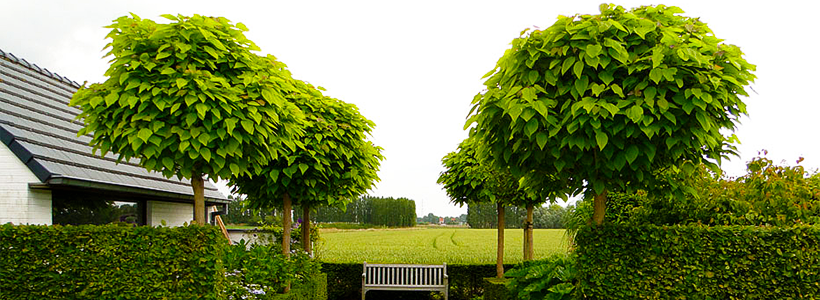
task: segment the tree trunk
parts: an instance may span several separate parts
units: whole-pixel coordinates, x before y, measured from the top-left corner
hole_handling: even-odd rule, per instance
[[[311,227],[310,222],[310,207],[304,204],[302,205],[303,209],[303,219],[301,227],[302,233],[302,243],[304,251],[308,253],[309,255],[312,254],[312,246],[310,240],[310,231]]]
[[[283,223],[282,246],[282,251],[285,257],[288,258],[290,257],[291,229],[292,220],[291,217],[292,204],[289,194],[285,193],[283,197]],[[290,291],[290,282],[288,282],[284,289],[285,294]]]
[[[534,208],[532,204],[527,204],[526,208],[527,210],[527,214],[525,228],[525,237],[524,241],[525,245],[524,260],[532,260],[534,255],[533,248],[534,244],[533,237],[533,212]]]
[[[195,172],[192,176],[191,181],[191,185],[193,189],[194,195],[194,222],[198,225],[205,225],[205,213],[204,190],[204,181],[201,173]]]
[[[291,215],[292,205],[290,196],[286,193],[283,197],[283,224],[282,247],[282,252],[286,257],[290,256],[291,230],[292,222]]]
[[[601,193],[594,196],[594,210],[593,214],[592,219],[595,225],[601,225],[604,220],[605,213],[606,207],[607,191],[603,190]]]
[[[497,205],[498,223],[497,225],[498,229],[497,262],[496,266],[497,268],[497,278],[503,278],[504,272],[503,262],[504,250],[504,241],[505,219],[505,213],[503,205],[499,202]]]

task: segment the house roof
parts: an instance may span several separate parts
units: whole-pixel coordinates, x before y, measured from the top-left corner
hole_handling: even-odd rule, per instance
[[[150,172],[134,161],[117,163],[116,155],[110,153],[103,157],[93,153],[89,143],[93,135],[77,136],[78,130],[84,126],[81,121],[75,119],[81,110],[68,105],[73,93],[79,89],[79,84],[0,49],[0,139],[42,182],[30,184],[35,188],[87,188],[141,194],[176,201],[193,201],[193,192],[189,180],[170,179],[157,172]],[[228,200],[211,183],[206,181],[205,188],[205,197],[208,202],[228,203]]]

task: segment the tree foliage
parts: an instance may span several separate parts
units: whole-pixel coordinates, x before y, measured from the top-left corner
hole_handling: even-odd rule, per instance
[[[133,15],[116,19],[107,38],[112,38],[107,56],[112,56],[111,65],[105,74],[108,78],[105,82],[80,89],[72,98],[71,104],[82,109],[80,116],[86,124],[79,134],[93,134],[92,145],[104,154],[110,151],[118,154],[118,160],[139,159],[139,163],[147,169],[161,172],[168,177],[191,178],[197,171],[213,179],[228,178],[235,174],[256,174],[272,159],[287,154],[300,146],[302,113],[295,105],[285,100],[284,95],[300,93],[285,66],[272,56],[260,57],[250,51],[260,49],[242,33],[248,29],[240,23],[234,24],[224,18],[215,18],[196,15],[192,17],[164,15],[172,23],[161,24]]]
[[[354,200],[373,186],[374,181],[378,180],[377,173],[382,157],[381,149],[367,140],[367,136],[374,126],[373,122],[360,115],[355,105],[345,103],[337,99],[323,96],[319,90],[308,84],[297,80],[296,87],[303,91],[286,98],[298,106],[305,115],[305,134],[296,150],[269,162],[258,176],[244,174],[231,179],[230,184],[234,186],[234,191],[248,196],[249,206],[253,208],[268,209],[280,206],[285,193],[289,194],[296,204],[312,207],[323,205],[342,206]]]
[[[711,226],[726,225],[763,225],[786,226],[806,224],[820,224],[820,173],[807,171],[800,165],[791,166],[775,163],[764,156],[755,158],[748,162],[746,174],[736,178],[728,177],[721,173],[713,173],[702,165],[697,167],[695,171],[678,179],[678,183],[695,189],[694,195],[683,199],[679,199],[640,190],[635,193],[613,193],[607,203],[607,219],[609,223],[671,225],[703,224]],[[579,202],[578,209],[574,214],[590,215],[592,210],[587,200]]]
[[[734,151],[733,136],[724,138],[720,130],[734,129],[738,118],[746,113],[746,107],[738,96],[747,94],[743,89],[756,77],[751,73],[756,67],[743,60],[739,47],[722,43],[700,19],[677,15],[683,11],[677,7],[647,6],[627,10],[619,6],[603,4],[599,15],[563,16],[548,29],[523,32],[499,60],[495,69],[486,75],[485,91],[475,96],[473,110],[466,126],[476,123],[477,138],[483,141],[478,151],[482,157],[493,158],[495,165],[509,167],[512,173],[526,177],[534,171],[556,175],[568,194],[579,194],[585,187],[604,195],[606,190],[619,190],[651,184],[657,170],[687,162],[713,164]]]
[[[441,160],[446,170],[439,175],[438,183],[443,184],[445,190],[452,202],[461,205],[473,203],[499,203],[506,205],[524,203],[531,199],[523,190],[519,189],[518,180],[508,171],[504,168],[494,168],[481,160],[478,154],[480,140],[474,138],[472,131],[471,136],[460,143],[457,151],[449,153]]]

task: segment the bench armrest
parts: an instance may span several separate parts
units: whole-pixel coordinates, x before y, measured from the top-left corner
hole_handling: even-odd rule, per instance
[[[366,277],[366,273],[362,273],[362,278],[365,278]]]

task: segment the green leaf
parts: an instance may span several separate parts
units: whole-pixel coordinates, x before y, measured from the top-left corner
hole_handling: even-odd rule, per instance
[[[533,108],[543,117],[545,117],[545,118],[549,116],[549,110],[547,106],[544,102],[539,100],[540,101],[534,101],[532,104]]]
[[[653,68],[657,68],[663,61],[664,56],[662,48],[656,47],[657,48],[653,48],[652,56],[651,57],[653,65]]]
[[[626,97],[625,96],[621,87],[617,84],[613,84],[610,86],[613,92],[618,95],[622,98]]]
[[[528,73],[528,80],[530,84],[534,84],[538,81],[539,75],[537,70],[530,70]]]
[[[631,166],[638,156],[640,151],[636,145],[631,145],[626,149],[625,156],[625,157],[627,161]]]
[[[209,149],[209,148],[204,147],[200,149],[200,154],[206,162],[210,162],[211,156],[211,152]]]
[[[633,122],[638,123],[643,117],[643,110],[640,106],[636,105],[635,105],[628,109],[626,113],[628,118],[630,118]]]
[[[562,64],[561,73],[562,75],[566,73],[570,68],[572,68],[575,63],[576,59],[576,58],[572,56],[565,58]]]
[[[308,170],[309,166],[307,164],[301,163],[298,166],[299,170],[300,170],[302,175],[304,175],[307,170]]]
[[[188,84],[188,80],[187,80],[183,78],[177,78],[176,80],[176,84],[179,89],[180,87],[180,89],[184,87]]]
[[[220,57],[220,55],[212,48],[208,46],[204,46],[203,49],[203,50],[209,54],[215,59],[219,59]]]
[[[89,103],[93,109],[95,107],[98,105],[103,102],[103,98],[99,96],[97,96],[90,99]]]
[[[538,122],[536,118],[532,118],[526,123],[525,128],[525,134],[529,137],[536,132],[539,126],[538,127]]]
[[[619,22],[613,19],[608,19],[607,21],[613,26],[620,30],[624,32],[628,32]]]
[[[658,106],[660,108],[663,110],[667,110],[669,108],[669,104],[668,101],[662,98],[660,99],[658,99],[658,101],[656,103]]]
[[[254,124],[252,121],[248,120],[242,120],[240,123],[247,133],[252,134],[254,133]]]
[[[584,67],[584,63],[582,61],[578,61],[574,64],[573,71],[577,78],[581,78],[581,76],[583,72]]]
[[[548,140],[548,136],[546,133],[542,132],[538,132],[536,135],[536,141],[540,149],[543,150]]]
[[[602,131],[596,131],[596,141],[599,148],[599,149],[603,150],[605,146],[606,146],[608,142],[608,138],[607,134]]]
[[[197,103],[195,106],[195,108],[197,112],[200,119],[203,120],[205,119],[207,111],[208,111],[208,107],[206,104],[202,103]]]
[[[599,105],[609,112],[612,116],[616,115],[620,110],[617,106],[611,103],[601,103]]]
[[[141,128],[143,129],[140,129],[137,135],[143,142],[147,142],[150,137],[151,137],[153,133],[150,129],[146,128]]]
[[[614,79],[614,77],[611,70],[609,71],[603,70],[605,71],[599,72],[598,73],[598,77],[605,85],[609,85]]]
[[[602,46],[598,44],[590,44],[586,46],[586,55],[590,56],[591,57],[596,57],[600,54],[602,50]]]
[[[105,100],[106,106],[110,106],[115,103],[119,99],[119,95],[113,92],[106,95]]]
[[[574,85],[576,90],[580,96],[583,96],[585,92],[588,88],[589,82],[589,77],[585,75],[579,79],[575,80],[575,84]]]
[[[643,91],[645,100],[649,105],[651,107],[653,106],[655,101],[654,101],[657,91],[658,90],[654,87],[648,87]]]
[[[706,115],[706,114],[699,110],[696,114],[696,118],[702,127],[705,131],[709,131],[711,128],[711,123]]]
[[[174,170],[174,159],[169,157],[163,157],[161,161],[163,166],[168,170]]]
[[[591,87],[593,95],[597,97],[598,96],[606,89],[606,86],[604,85],[595,83],[594,85],[593,83]]]
[[[237,122],[237,120],[233,118],[229,118],[231,119],[225,119],[224,121],[226,125],[228,134],[232,136],[233,135],[233,131]]]
[[[663,79],[663,76],[664,72],[662,69],[658,68],[653,68],[655,69],[650,70],[649,76],[651,80],[658,84],[661,79]]]

